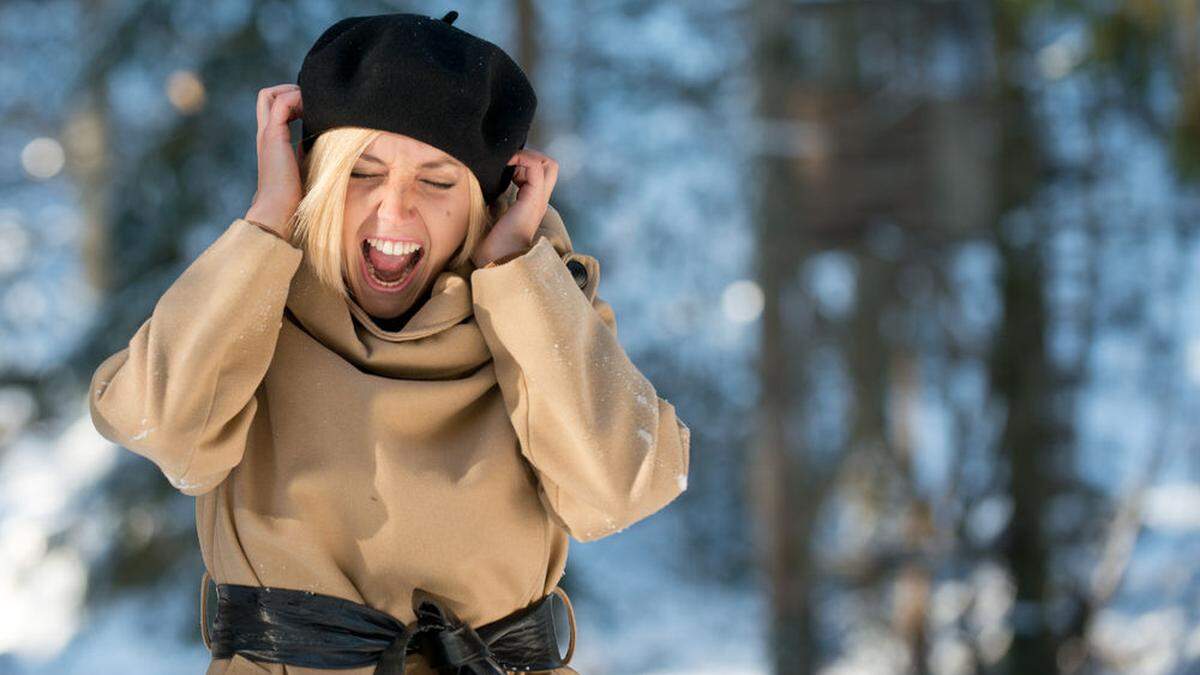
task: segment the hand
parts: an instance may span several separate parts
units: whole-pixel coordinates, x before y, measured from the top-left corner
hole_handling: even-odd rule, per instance
[[[507,164],[517,165],[512,180],[519,190],[515,201],[492,227],[473,253],[472,258],[477,268],[482,268],[490,262],[509,254],[529,249],[532,245],[532,240],[548,208],[549,198],[557,179],[558,167],[557,161],[542,153],[525,147],[517,152]]]
[[[298,84],[281,84],[259,90],[257,102],[257,133],[258,185],[250,208],[244,218],[259,222],[286,238],[290,238],[291,220],[303,195],[303,191],[299,167],[303,157],[302,142],[293,151],[288,124],[302,115],[302,102]]]

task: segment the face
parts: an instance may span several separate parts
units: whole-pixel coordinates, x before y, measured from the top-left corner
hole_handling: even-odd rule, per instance
[[[467,166],[437,148],[405,135],[384,132],[359,156],[349,179],[344,216],[343,239],[348,289],[362,308],[374,318],[394,318],[406,312],[424,297],[432,283],[465,239],[468,227],[470,200]],[[399,278],[395,284],[385,280]]]

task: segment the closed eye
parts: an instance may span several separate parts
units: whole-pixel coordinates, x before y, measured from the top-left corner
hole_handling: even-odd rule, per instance
[[[443,183],[426,180],[422,181],[439,188],[440,189],[451,189],[456,183]],[[381,177],[383,174],[366,174],[358,172],[351,172],[350,174],[351,178],[374,178]]]

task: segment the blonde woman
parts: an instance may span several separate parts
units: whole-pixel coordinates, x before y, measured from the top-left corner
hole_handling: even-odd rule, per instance
[[[326,29],[306,58],[297,81],[258,92],[258,189],[244,218],[237,218],[166,290],[126,348],[103,361],[93,375],[90,403],[93,422],[102,435],[153,461],[177,489],[196,498],[196,523],[206,574],[216,585],[216,619],[201,634],[214,655],[207,674],[278,673],[569,673],[576,638],[573,610],[558,583],[565,567],[569,538],[588,542],[613,534],[661,509],[686,489],[690,431],[619,346],[612,307],[598,296],[599,264],[576,250],[549,199],[558,173],[556,161],[524,145],[536,98],[519,68],[497,46],[452,26],[453,12],[439,20],[408,13],[349,18]],[[558,649],[550,599],[557,594],[567,609],[571,630],[566,656]],[[293,152],[287,124],[302,119],[302,145]]]

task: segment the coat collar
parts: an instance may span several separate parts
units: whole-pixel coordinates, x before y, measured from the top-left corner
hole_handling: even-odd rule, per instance
[[[473,308],[469,280],[459,273],[443,269],[431,287],[430,296],[400,331],[389,331],[381,329],[352,298],[342,296],[319,280],[305,255],[292,281],[286,306],[291,317],[300,328],[327,349],[336,353],[362,371],[393,378],[426,379],[451,379],[470,372],[490,359],[486,344],[473,319]]]
[[[296,324],[318,342],[362,370],[383,376],[423,379],[446,379],[462,376],[490,360],[491,354],[475,321],[470,279],[471,270],[442,270],[432,284],[429,296],[401,331],[388,331],[380,328],[353,298],[343,296],[322,283],[311,266],[306,252],[290,286],[286,309]],[[560,256],[572,250],[569,237],[557,211],[550,205],[534,239],[547,236]]]

